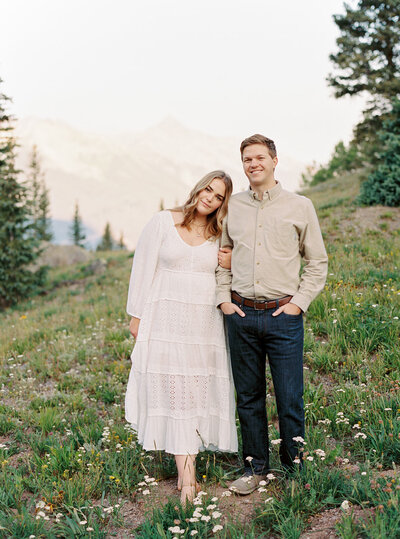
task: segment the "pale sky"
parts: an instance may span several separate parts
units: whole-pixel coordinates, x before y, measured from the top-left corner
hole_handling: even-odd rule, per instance
[[[274,139],[281,153],[306,162],[327,160],[337,142],[342,139],[347,142],[364,106],[362,98],[336,100],[324,80],[332,68],[328,56],[335,51],[335,39],[339,35],[331,15],[344,11],[342,0],[86,0],[0,0],[0,76],[4,81],[2,91],[13,98],[12,110],[17,117],[35,116],[63,120],[80,129],[102,133],[136,132],[156,124],[167,116],[172,116],[187,126],[211,134],[244,138],[257,131]]]

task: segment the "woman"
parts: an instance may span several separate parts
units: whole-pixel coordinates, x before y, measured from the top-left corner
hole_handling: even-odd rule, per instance
[[[181,501],[192,500],[196,492],[195,461],[197,452],[204,449],[237,452],[234,393],[230,367],[227,354],[222,314],[215,306],[215,268],[217,264],[218,242],[232,189],[231,178],[224,171],[215,171],[208,174],[197,183],[185,204],[180,208],[158,212],[143,230],[135,252],[128,297],[127,312],[131,315],[130,332],[136,339],[126,397],[126,417],[138,433],[138,439],[145,450],[164,450],[175,455],[178,472],[178,487],[181,491]]]

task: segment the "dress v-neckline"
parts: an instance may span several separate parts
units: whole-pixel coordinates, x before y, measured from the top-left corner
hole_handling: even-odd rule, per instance
[[[186,246],[194,248],[197,247],[201,247],[208,243],[211,240],[206,239],[205,241],[200,244],[196,245],[191,245],[184,240],[180,234],[178,230],[175,222],[173,218],[172,213],[171,211],[168,211],[170,215],[172,223],[172,225],[176,232],[179,238]]]

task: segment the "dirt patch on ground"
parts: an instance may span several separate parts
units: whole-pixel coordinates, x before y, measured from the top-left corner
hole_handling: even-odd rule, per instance
[[[343,510],[339,508],[334,508],[323,512],[312,517],[309,522],[309,526],[305,532],[301,534],[300,539],[333,539],[339,537],[335,530],[335,525],[340,522],[344,514],[345,514]],[[358,522],[367,520],[371,516],[372,510],[366,510],[354,505],[347,513],[352,515],[353,521]]]
[[[354,232],[359,234],[369,230],[384,232],[391,232],[400,228],[400,208],[394,208],[383,206],[374,206],[372,207],[358,208],[348,217],[342,220],[339,225],[342,232],[348,232],[350,229]]]
[[[144,496],[140,493],[129,500],[120,500],[121,508],[120,514],[124,521],[124,528],[109,529],[109,535],[118,539],[123,539],[135,537],[135,531],[144,521],[147,517],[151,515],[153,509],[160,508],[169,501],[176,500],[177,505],[179,502],[179,493],[176,486],[176,478],[159,481],[157,487],[152,487],[152,493],[148,496]],[[218,497],[218,511],[222,512],[221,524],[227,521],[236,522],[242,525],[250,524],[255,515],[255,508],[262,500],[261,494],[257,491],[246,497],[242,497],[231,494],[227,496],[222,494],[229,492],[228,489],[218,485],[205,488],[203,489],[210,497]]]

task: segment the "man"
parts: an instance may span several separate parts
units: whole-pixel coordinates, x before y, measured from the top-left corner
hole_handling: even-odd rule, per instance
[[[300,456],[301,441],[304,436],[303,379],[303,315],[311,302],[324,287],[327,270],[327,257],[314,207],[309,199],[287,191],[275,180],[274,173],[278,161],[274,141],[261,135],[253,135],[243,141],[240,147],[244,171],[250,183],[249,190],[231,196],[227,220],[224,224],[222,245],[233,248],[231,270],[217,268],[217,303],[225,315],[229,339],[233,375],[237,396],[237,404],[243,443],[244,475],[230,486],[232,490],[243,495],[253,492],[269,470],[268,424],[266,414],[266,387],[265,364],[268,357],[275,393],[279,419],[281,464],[287,469],[292,469]],[[305,265],[300,277],[301,258]]]

